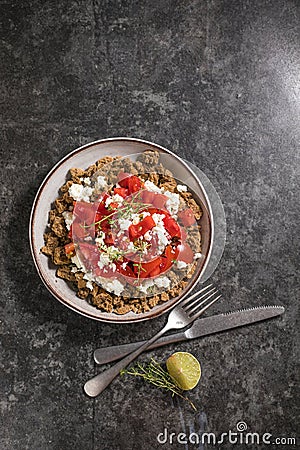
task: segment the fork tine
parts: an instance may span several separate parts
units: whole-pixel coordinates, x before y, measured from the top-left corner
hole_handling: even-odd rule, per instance
[[[183,306],[190,302],[192,300],[201,293],[208,289],[208,288],[212,287],[212,284],[210,284],[206,286],[199,291],[198,291],[184,300],[180,302],[180,306]]]
[[[183,308],[186,312],[190,313],[191,312],[191,308],[195,305],[197,305],[197,308],[206,302],[211,296],[210,294],[213,294],[217,292],[217,290],[214,286],[213,288],[203,294],[199,296],[191,302],[190,301],[185,304]],[[198,302],[201,300],[202,300],[200,303]]]
[[[208,300],[216,294],[218,293],[217,289],[215,288],[206,293],[206,294],[202,296],[197,299],[195,299],[191,305],[188,305],[188,307],[184,307],[184,309],[189,315],[193,312],[200,308],[200,307],[208,302]]]
[[[194,321],[195,320],[202,314],[212,305],[223,296],[220,294],[204,307],[190,318]]]

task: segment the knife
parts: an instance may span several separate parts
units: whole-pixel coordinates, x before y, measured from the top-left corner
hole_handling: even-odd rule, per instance
[[[146,350],[148,350],[168,344],[196,338],[243,326],[275,317],[284,313],[285,309],[281,306],[262,306],[216,315],[196,320],[190,328],[183,332],[168,335],[159,339]],[[96,349],[94,352],[94,359],[97,364],[103,364],[122,358],[133,351],[144,343],[144,341],[132,343]]]

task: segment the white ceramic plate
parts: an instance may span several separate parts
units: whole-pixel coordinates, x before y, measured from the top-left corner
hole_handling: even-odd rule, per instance
[[[168,150],[156,144],[133,138],[111,138],[94,142],[81,147],[73,151],[56,164],[43,181],[35,198],[32,209],[29,229],[31,250],[35,265],[40,276],[45,285],[56,299],[76,312],[93,319],[101,321],[124,323],[146,320],[156,317],[166,312],[190,292],[200,279],[208,265],[212,250],[212,245],[214,232],[212,210],[208,197],[202,184],[198,177],[188,165],[176,155]],[[140,153],[148,149],[156,150],[161,153],[161,159],[166,159],[168,168],[178,180],[182,180],[192,190],[202,205],[203,215],[201,219],[202,235],[202,252],[204,256],[198,263],[196,271],[186,287],[179,296],[171,299],[155,307],[149,312],[138,314],[131,312],[124,315],[103,312],[91,305],[85,300],[78,298],[73,288],[64,280],[56,277],[56,268],[47,256],[41,253],[40,249],[44,244],[43,235],[47,227],[48,219],[48,214],[54,201],[57,197],[59,189],[65,182],[69,169],[75,167],[86,169],[89,165],[93,164],[99,159],[105,156],[125,156]]]

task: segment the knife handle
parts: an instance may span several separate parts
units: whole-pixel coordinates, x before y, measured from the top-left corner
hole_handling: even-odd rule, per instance
[[[140,341],[142,342],[137,342],[115,346],[107,347],[103,348],[99,348],[94,351],[94,358],[95,362],[99,365],[108,363],[114,361],[123,357],[130,353],[142,345],[145,341]],[[159,347],[168,344],[177,342],[182,341],[187,339],[185,333],[181,332],[162,337],[146,349],[148,350]]]

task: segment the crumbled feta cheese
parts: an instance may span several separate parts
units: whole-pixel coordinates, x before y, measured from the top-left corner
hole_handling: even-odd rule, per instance
[[[117,279],[110,281],[109,280],[102,277],[98,277],[99,281],[103,288],[109,292],[111,292],[118,296],[122,293],[124,289],[124,285],[118,280]]]
[[[70,228],[73,222],[74,218],[73,219],[73,214],[69,211],[64,211],[62,214],[62,215],[64,218],[66,226],[67,229],[70,230]]]
[[[121,264],[123,265],[122,266],[123,270],[125,270],[128,263],[129,262],[125,262]]]
[[[105,189],[107,187],[107,183],[104,176],[98,176],[96,180],[95,187],[97,189]]]
[[[108,208],[109,204],[113,201],[112,198],[113,197],[110,197],[106,199],[105,203],[105,207]]]
[[[119,258],[120,256],[120,249],[112,245],[112,246],[107,247],[107,252],[111,260],[114,260]]]
[[[135,251],[136,250],[134,245],[133,242],[129,242],[127,249],[129,251]]]
[[[98,232],[98,235],[96,239],[95,240],[97,243],[100,239],[101,240],[105,238],[105,232],[101,230]]]
[[[165,218],[165,214],[160,214],[154,213],[152,216],[153,219],[156,225],[160,226],[164,226],[164,224],[163,219]]]
[[[84,177],[86,178],[80,178],[81,181],[86,185],[90,186],[91,184],[91,179],[88,177]]]
[[[84,187],[80,184],[73,183],[70,187],[68,191],[70,196],[75,200],[77,201],[81,200],[82,192],[83,194]]]
[[[185,185],[177,185],[177,191],[180,192],[186,192],[187,190],[187,186]]]
[[[100,269],[110,268],[113,272],[116,270],[116,266],[113,261],[117,260],[120,256],[120,251],[117,247],[113,246],[109,246],[104,248],[105,252],[101,252],[99,258],[98,265]]]
[[[83,201],[88,202],[90,201],[90,197],[93,195],[94,191],[94,189],[90,187],[86,186],[85,185],[83,193],[82,198]]]
[[[144,293],[147,294],[148,287],[149,288],[153,286],[154,286],[154,284],[153,280],[148,280],[144,281],[142,284],[141,283],[138,287],[139,290]]]
[[[143,219],[146,217],[152,215],[148,212],[145,211],[141,213]]]
[[[142,284],[138,286],[139,291],[143,292],[143,293],[147,294],[147,292],[148,286],[146,286],[143,284]]]
[[[75,255],[71,257],[71,260],[73,264],[75,264],[78,269],[82,269],[83,268],[83,264],[81,262],[78,256],[76,255]]]
[[[128,230],[130,225],[132,224],[132,221],[128,219],[120,218],[118,221],[119,225],[121,230]]]
[[[110,263],[111,262],[108,254],[106,253],[100,253],[98,264],[99,268],[102,269],[106,266],[108,266]]]
[[[162,276],[153,280],[156,286],[160,288],[164,288],[168,289],[170,285],[170,279],[166,276]]]
[[[91,281],[89,281],[86,283],[86,287],[92,291],[93,290],[93,286]]]
[[[101,247],[106,247],[106,245],[104,241],[105,237],[105,231],[104,233],[101,229],[101,231],[99,231],[98,236],[95,240],[96,244],[97,244]]]
[[[147,241],[151,241],[152,237],[152,233],[150,229],[149,231],[147,231],[144,235],[144,239]]]
[[[68,191],[70,196],[76,201],[83,201],[88,202],[90,201],[90,197],[93,193],[93,189],[91,187],[78,184],[75,183],[70,186],[69,191]]]
[[[74,267],[71,269],[72,273],[76,273],[78,270],[85,271],[85,269],[78,257],[76,254],[75,256],[71,258],[72,262],[78,267]],[[92,280],[93,282],[94,280],[94,278],[92,273],[90,272],[85,272],[83,279],[87,281],[86,283],[86,287],[91,290],[93,290]]]
[[[187,263],[186,263],[183,261],[177,261],[177,265],[178,269],[182,269],[187,267]]]
[[[150,191],[158,193],[161,193],[162,191],[161,189],[152,182],[148,180],[146,180],[144,184],[145,188]]]
[[[131,215],[132,223],[132,224],[137,225],[140,221],[140,219],[139,214],[134,213]]]
[[[93,274],[90,272],[86,272],[83,277],[83,279],[89,281],[93,281]]]
[[[112,196],[114,202],[121,203],[123,203],[124,199],[123,197],[118,194],[116,194]]]
[[[99,231],[98,235],[95,240],[96,244],[100,244],[100,245],[104,244],[105,235],[104,231],[100,230],[102,231]]]
[[[105,204],[106,209],[112,202],[121,203],[124,201],[124,198],[118,194],[116,194],[106,199]]]
[[[167,231],[162,227],[156,226],[151,230],[155,233],[156,233],[158,240],[158,249],[159,253],[161,253],[169,242]]]
[[[160,214],[154,213],[152,216],[154,221],[156,224],[156,226],[152,228],[152,234],[156,234],[158,238],[158,251],[161,253],[169,242],[168,233],[164,226],[164,224],[163,220],[165,216],[164,214]]]
[[[202,257],[202,255],[203,254],[199,253],[196,252],[194,256],[194,260],[196,260]]]
[[[180,202],[180,199],[179,194],[173,193],[169,191],[165,191],[164,194],[165,195],[169,198],[168,199],[166,202],[166,206],[167,210],[172,214],[170,215],[176,215],[178,211]]]

